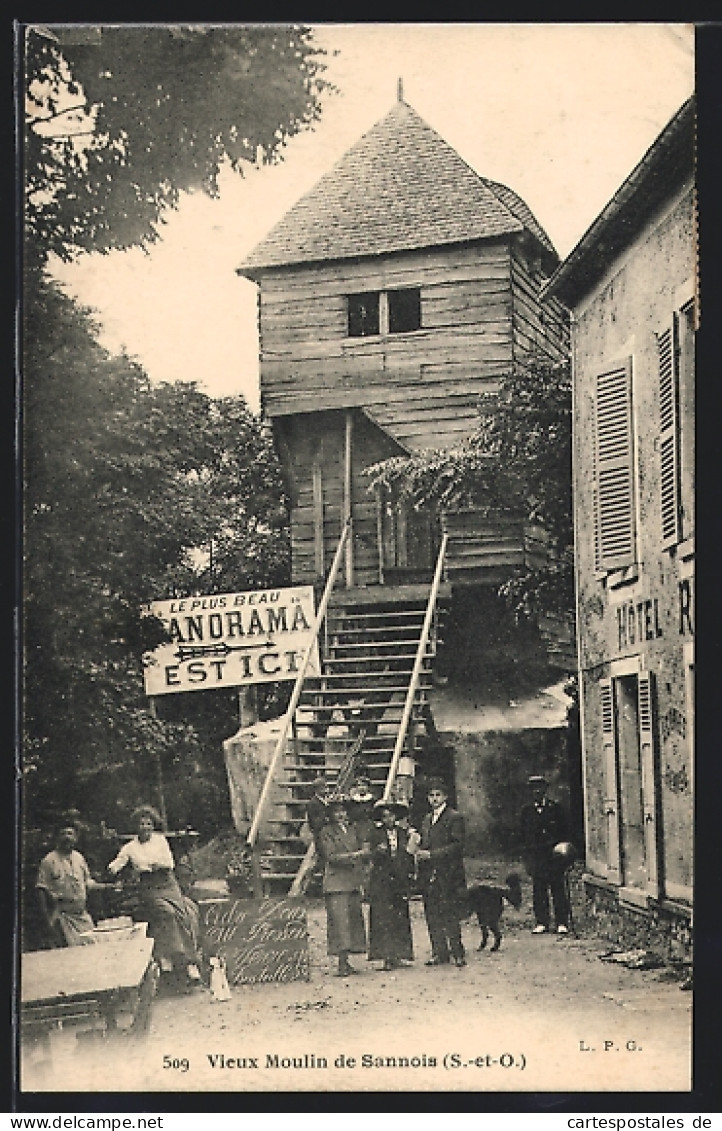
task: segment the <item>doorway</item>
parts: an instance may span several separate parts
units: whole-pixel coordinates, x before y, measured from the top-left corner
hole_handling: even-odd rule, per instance
[[[620,858],[623,886],[644,891],[647,886],[647,862],[646,853],[642,755],[640,739],[638,678],[635,674],[615,679],[615,691],[618,745],[619,798],[620,804]]]

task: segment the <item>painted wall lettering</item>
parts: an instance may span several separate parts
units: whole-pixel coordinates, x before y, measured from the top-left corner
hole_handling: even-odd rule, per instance
[[[639,643],[662,637],[663,633],[660,622],[658,598],[628,603],[617,608],[618,644],[620,651]]]
[[[679,635],[694,635],[693,614],[693,589],[691,579],[685,579],[678,582],[679,610]]]

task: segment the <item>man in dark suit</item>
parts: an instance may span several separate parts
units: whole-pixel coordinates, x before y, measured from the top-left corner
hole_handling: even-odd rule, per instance
[[[532,793],[532,801],[521,809],[520,827],[525,866],[532,879],[533,908],[536,922],[533,933],[538,934],[545,933],[550,927],[550,892],[553,905],[556,929],[559,934],[568,934],[569,916],[569,903],[565,878],[565,862],[554,854],[554,846],[566,840],[567,832],[565,814],[559,803],[547,797],[547,781],[543,776],[535,775],[527,780]]]
[[[420,847],[416,853],[419,864],[419,883],[423,895],[425,915],[433,954],[427,964],[432,966],[448,964],[452,958],[458,968],[466,965],[465,953],[461,938],[460,916],[462,908],[461,896],[466,890],[463,856],[464,842],[464,821],[461,814],[449,807],[447,790],[441,781],[433,780],[428,783],[427,796],[432,811],[423,818]]]

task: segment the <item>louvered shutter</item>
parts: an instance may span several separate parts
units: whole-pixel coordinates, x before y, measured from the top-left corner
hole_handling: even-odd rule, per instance
[[[654,738],[654,722],[653,677],[651,673],[642,671],[638,677],[638,707],[639,733],[641,760],[646,874],[646,891],[656,898],[660,896],[660,881],[658,827],[659,786],[657,760]]]
[[[634,511],[631,391],[631,359],[627,363],[597,377],[596,430],[596,469],[599,555],[601,568],[607,571],[632,564],[634,560]]]
[[[606,865],[608,878],[616,883],[621,883],[618,762],[614,705],[613,685],[611,680],[606,679],[599,682],[604,784],[604,808],[606,827],[607,849],[607,858]]]
[[[677,544],[681,537],[679,463],[679,398],[675,325],[673,321],[657,334],[659,415],[660,493],[662,544],[664,548]]]
[[[597,421],[595,416],[592,423],[593,430],[591,479],[593,535],[593,553],[594,573],[596,577],[602,577],[606,572],[602,564],[600,532],[599,496],[598,473],[598,444]]]

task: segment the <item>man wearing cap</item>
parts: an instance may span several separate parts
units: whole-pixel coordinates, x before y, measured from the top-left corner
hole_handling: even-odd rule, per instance
[[[461,938],[462,893],[466,892],[466,884],[463,859],[464,839],[464,821],[462,816],[448,805],[448,791],[441,781],[432,778],[427,787],[427,796],[431,811],[422,819],[421,844],[416,854],[419,865],[419,884],[423,895],[424,909],[433,954],[426,964],[432,966],[447,964],[452,960],[458,968],[466,965],[465,953]]]
[[[569,914],[569,905],[565,880],[565,864],[553,851],[556,844],[567,839],[565,812],[559,803],[547,797],[547,781],[542,775],[534,775],[528,778],[528,785],[531,792],[531,801],[522,807],[520,818],[520,828],[525,866],[532,879],[532,893],[535,924],[532,933],[541,935],[550,929],[550,893],[553,907],[556,929],[559,934],[568,934]]]
[[[306,821],[313,838],[319,863],[322,864],[320,833],[328,820],[328,802],[332,787],[324,775],[319,775],[314,782],[314,792],[307,805],[306,812]]]

